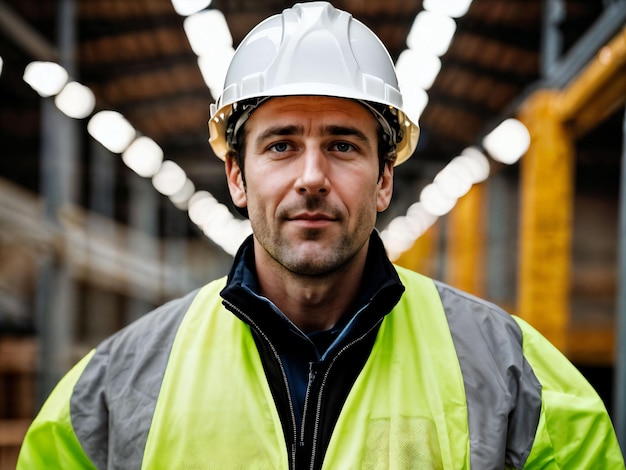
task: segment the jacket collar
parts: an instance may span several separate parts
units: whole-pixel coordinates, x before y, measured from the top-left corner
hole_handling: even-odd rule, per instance
[[[343,329],[346,325],[350,325],[349,330],[367,330],[392,310],[402,295],[404,288],[394,267],[387,257],[381,240],[376,231],[371,234],[363,279],[353,305],[343,316],[335,328]],[[245,322],[251,319],[272,337],[272,332],[281,331],[286,327],[293,333],[302,335],[301,331],[268,299],[259,294],[259,285],[255,268],[252,235],[242,245],[236,255],[228,277],[227,285],[220,293],[226,306]],[[237,310],[244,312],[249,319],[238,315]],[[346,337],[345,331],[341,336]]]

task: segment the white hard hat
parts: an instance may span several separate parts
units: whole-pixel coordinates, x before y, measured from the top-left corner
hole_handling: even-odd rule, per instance
[[[402,99],[392,61],[388,52],[378,37],[368,28],[345,11],[336,9],[328,2],[310,2],[296,5],[261,22],[245,37],[237,49],[227,72],[223,91],[216,103],[211,104],[211,118],[209,122],[210,143],[217,156],[223,159],[231,146],[227,137],[228,121],[238,103],[253,99],[259,100],[277,96],[318,95],[354,99],[369,105],[370,109],[384,109],[375,113],[386,131],[390,128],[380,119],[391,114],[396,122],[393,137],[397,154],[396,165],[411,157],[417,143],[420,128],[403,111]],[[250,110],[240,123],[245,122]]]

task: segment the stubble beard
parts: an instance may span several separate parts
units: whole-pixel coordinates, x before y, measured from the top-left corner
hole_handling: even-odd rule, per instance
[[[322,237],[321,230],[308,230],[304,232],[303,241],[295,241],[299,246],[293,246],[284,240],[275,244],[273,252],[268,251],[269,255],[278,263],[295,275],[309,277],[324,277],[339,271],[354,257],[361,247],[355,249],[344,234],[336,243],[331,246],[320,247],[316,242]]]
[[[278,265],[296,276],[309,277],[325,277],[342,271],[359,252],[369,239],[369,234],[363,234],[363,239],[360,243],[355,240],[356,233],[348,233],[342,224],[339,236],[325,240],[327,229],[308,229],[300,231],[297,236],[289,237],[279,230],[273,231],[265,223],[257,224],[251,219],[254,234],[262,248]],[[342,223],[342,214],[326,206],[322,198],[309,198],[306,202],[306,209],[311,211],[320,210],[328,214],[332,214],[339,219],[338,225]],[[282,209],[279,215],[279,220],[283,220],[291,209]],[[357,228],[368,222],[361,218],[357,224]]]

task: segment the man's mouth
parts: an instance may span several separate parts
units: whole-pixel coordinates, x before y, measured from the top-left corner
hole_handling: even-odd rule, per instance
[[[287,218],[288,221],[302,226],[306,228],[321,228],[329,225],[337,220],[336,218],[326,213],[316,212],[302,212],[291,215]]]

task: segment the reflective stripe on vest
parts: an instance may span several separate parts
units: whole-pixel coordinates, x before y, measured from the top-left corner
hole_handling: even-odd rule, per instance
[[[369,358],[351,390],[335,427],[323,463],[323,469],[341,468],[469,468],[469,446],[466,403],[462,375],[440,298],[431,279],[398,269],[406,291],[398,305],[384,320]],[[288,468],[289,458],[280,421],[258,352],[248,326],[222,307],[218,293],[222,283],[211,283],[199,293],[182,323],[175,339],[157,403],[144,454],[143,468],[157,469],[194,468]]]

